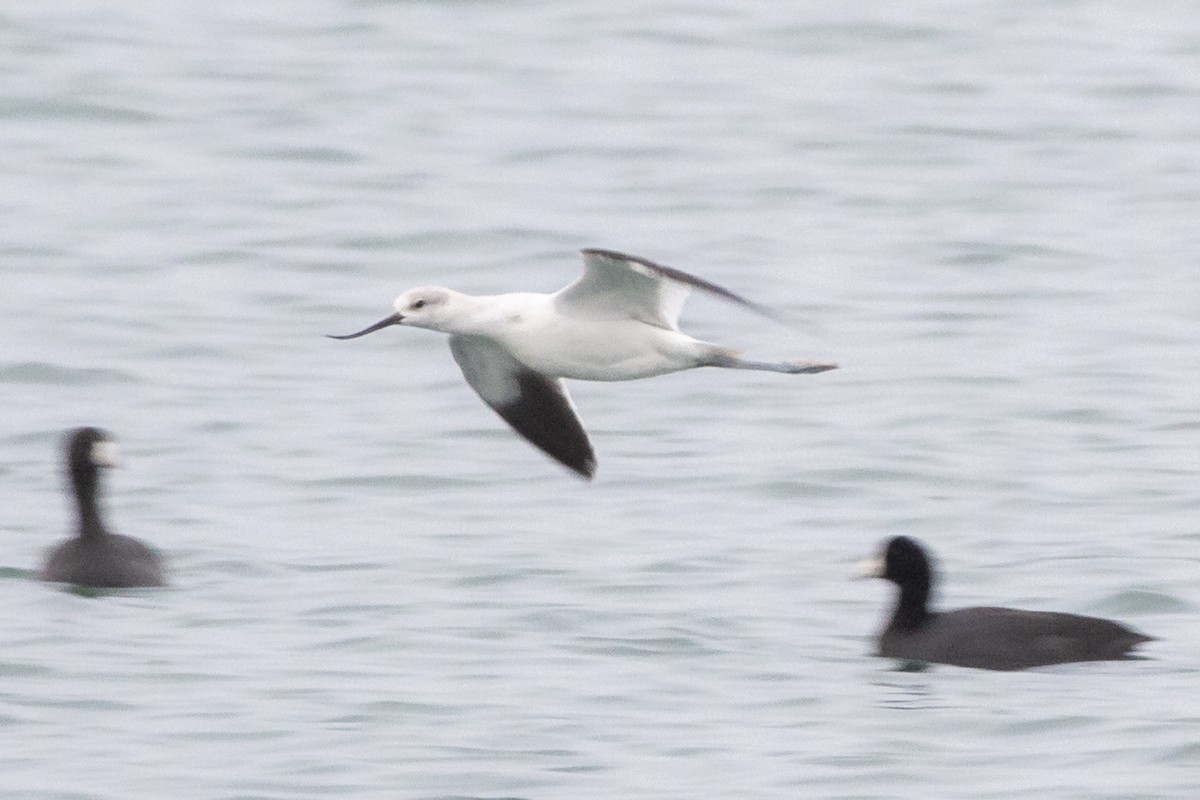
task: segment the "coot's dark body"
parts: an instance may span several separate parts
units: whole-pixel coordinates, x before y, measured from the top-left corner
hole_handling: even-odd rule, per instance
[[[924,548],[908,537],[897,537],[888,543],[880,559],[873,562],[871,575],[895,582],[901,591],[893,617],[878,638],[878,654],[888,658],[997,670],[1016,670],[1061,663],[1132,658],[1135,646],[1154,639],[1111,620],[1067,613],[1032,611],[993,607],[974,607],[942,612],[930,610],[928,606],[934,575]]]
[[[49,554],[40,575],[43,580],[97,588],[125,588],[163,586],[166,582],[162,558],[153,548],[133,537],[109,532],[102,520],[97,500],[100,467],[113,466],[110,450],[113,445],[111,437],[100,429],[88,427],[74,430],[68,439],[67,452],[67,467],[77,513],[77,534],[55,547]]]

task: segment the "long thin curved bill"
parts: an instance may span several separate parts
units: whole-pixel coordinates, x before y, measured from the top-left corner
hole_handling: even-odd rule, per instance
[[[357,338],[390,326],[400,324],[403,318],[402,314],[396,313],[358,332],[346,335],[325,335],[329,338],[340,340],[345,340]]]

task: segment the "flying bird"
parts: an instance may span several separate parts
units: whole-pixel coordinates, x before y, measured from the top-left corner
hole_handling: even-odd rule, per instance
[[[597,458],[564,383],[564,379],[603,381],[635,380],[698,367],[761,370],[791,374],[813,374],[837,368],[835,364],[810,361],[767,362],[744,359],[734,350],[697,340],[679,331],[678,318],[690,289],[698,289],[754,312],[777,319],[768,308],[701,278],[645,259],[605,249],[582,249],[584,272],[577,280],[555,293],[511,293],[476,297],[441,287],[419,287],[404,292],[394,302],[395,313],[356,333],[328,338],[352,339],[398,324],[448,333],[451,352],[469,385],[519,434],[551,457],[588,480],[594,475]]]

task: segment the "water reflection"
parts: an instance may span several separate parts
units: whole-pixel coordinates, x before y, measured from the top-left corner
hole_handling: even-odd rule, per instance
[[[871,684],[882,690],[876,703],[879,708],[898,710],[923,710],[949,707],[943,698],[935,693],[928,662],[903,661],[893,663],[888,669],[875,673],[871,679]]]

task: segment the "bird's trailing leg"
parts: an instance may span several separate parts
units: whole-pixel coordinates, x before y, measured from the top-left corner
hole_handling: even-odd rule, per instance
[[[702,365],[722,368],[767,371],[789,374],[814,374],[836,369],[837,365],[832,363],[803,360],[780,362],[768,362],[751,360],[742,358],[737,352],[723,349],[713,349]]]

